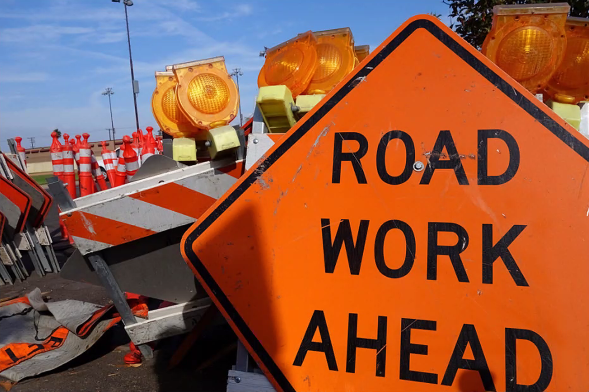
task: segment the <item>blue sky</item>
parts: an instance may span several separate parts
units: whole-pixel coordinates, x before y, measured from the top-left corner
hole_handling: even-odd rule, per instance
[[[36,146],[50,145],[50,132],[55,128],[70,134],[89,132],[93,141],[107,139],[110,122],[107,97],[101,94],[106,87],[113,87],[113,114],[117,136],[131,133],[135,126],[123,5],[106,0],[1,0],[0,8],[0,149],[7,150],[6,138],[20,136],[26,140],[25,147],[29,147],[28,137],[36,137]],[[350,27],[357,45],[369,44],[373,50],[404,21],[414,15],[436,11],[447,23],[448,7],[440,0],[384,1],[335,1],[331,0],[297,1],[246,0],[242,1],[198,0],[134,0],[134,5],[128,9],[135,75],[140,84],[138,103],[140,126],[158,128],[152,115],[150,101],[155,86],[154,71],[164,70],[165,65],[224,55],[228,69],[240,67],[244,74],[240,79],[241,98],[244,116],[252,113],[257,89],[257,76],[264,60],[258,54],[265,47],[271,47],[305,31]]]

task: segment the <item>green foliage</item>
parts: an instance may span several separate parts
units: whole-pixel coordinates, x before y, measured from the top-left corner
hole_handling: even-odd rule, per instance
[[[563,2],[562,0],[475,0],[444,0],[442,1],[450,7],[450,16],[453,21],[451,28],[476,48],[480,48],[486,36],[490,30],[493,15],[492,10],[495,5],[512,4],[554,3]],[[570,16],[582,17],[589,18],[589,0],[568,0],[571,7]]]

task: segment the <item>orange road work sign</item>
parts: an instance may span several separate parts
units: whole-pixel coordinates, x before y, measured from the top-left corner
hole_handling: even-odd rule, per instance
[[[511,78],[435,18],[422,16],[408,20],[291,130],[186,232],[182,243],[183,256],[277,390],[288,391],[572,391],[589,391],[589,305],[588,296],[589,262],[589,142]]]

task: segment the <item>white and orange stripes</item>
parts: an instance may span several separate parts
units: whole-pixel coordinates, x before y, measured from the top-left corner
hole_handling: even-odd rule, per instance
[[[193,223],[219,198],[232,186],[243,173],[244,165],[242,161],[223,160],[225,161],[205,162],[141,180],[94,194],[86,198],[76,200],[77,208],[64,212],[60,215],[81,253],[86,254],[119,245],[177,227]]]
[[[63,176],[63,162],[62,147],[58,139],[57,132],[53,131],[51,135],[53,139],[52,145],[51,145],[50,149],[53,171],[54,176],[58,177],[62,182],[64,181]]]
[[[139,168],[140,164],[139,156],[137,153],[136,149],[132,146],[130,136],[124,136],[123,140],[125,147],[123,154],[126,170],[127,180],[130,181]]]

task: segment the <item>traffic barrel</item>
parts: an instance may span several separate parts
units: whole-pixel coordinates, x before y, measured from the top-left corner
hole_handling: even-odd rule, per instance
[[[74,154],[71,146],[68,140],[70,135],[64,134],[63,136],[64,140],[64,144],[62,148],[63,164],[63,174],[64,182],[69,193],[73,200],[77,197],[76,190],[76,185],[74,163]]]
[[[103,147],[101,153],[105,167],[107,172],[107,176],[111,184],[111,188],[115,186],[115,175],[116,169],[115,171],[116,157],[116,153],[112,151],[107,149],[106,145],[106,141],[101,141],[102,147]]]
[[[26,170],[27,165],[26,158],[26,150],[22,147],[21,143],[22,139],[21,137],[15,137],[14,139],[16,143],[16,149],[18,154],[24,165],[23,170],[27,171]]]
[[[58,139],[58,135],[55,131],[50,134],[53,139],[52,143],[50,147],[50,151],[53,169],[54,176],[58,177],[61,181],[65,183],[63,176],[63,163],[62,146]]]
[[[79,143],[79,174],[80,194],[82,197],[93,193],[94,186],[93,182],[92,173],[92,155],[90,147],[88,143],[89,134],[85,133],[82,135],[85,139]]]
[[[129,136],[124,136],[123,141],[125,145],[125,149],[123,153],[124,160],[125,162],[127,179],[130,180],[140,167],[139,161],[139,157],[134,149],[131,144],[131,140]]]

